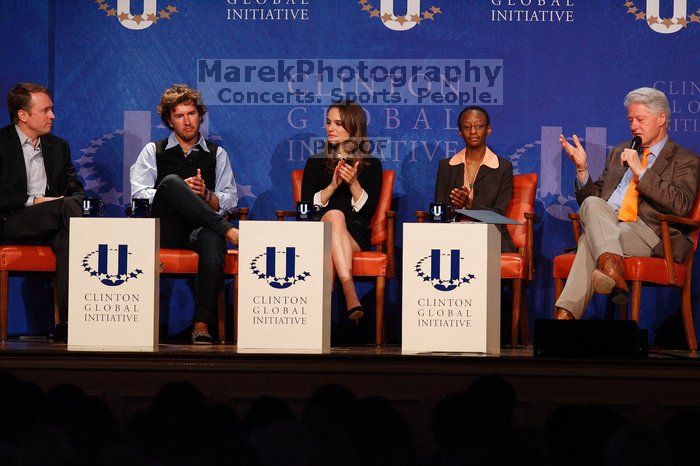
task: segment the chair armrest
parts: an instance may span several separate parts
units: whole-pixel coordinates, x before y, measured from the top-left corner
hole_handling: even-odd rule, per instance
[[[526,240],[523,254],[526,258],[528,270],[527,272],[529,281],[533,281],[535,277],[534,254],[534,232],[533,223],[540,221],[539,216],[531,212],[524,212],[526,232]]]
[[[656,218],[660,221],[661,231],[661,237],[664,256],[664,260],[666,264],[669,283],[673,285],[677,284],[677,277],[675,273],[675,264],[673,258],[673,254],[670,237],[669,224],[683,225],[691,228],[685,228],[685,230],[694,231],[700,228],[700,221],[694,219],[664,214],[659,214]]]
[[[574,240],[575,244],[577,245],[579,241],[581,233],[581,226],[580,222],[581,218],[578,213],[571,213],[567,215],[572,221],[572,225]]]
[[[425,220],[429,218],[430,216],[429,212],[425,211],[416,210],[415,213],[416,218],[418,223],[425,223]]]
[[[226,216],[227,220],[237,219],[242,220],[246,220],[249,212],[249,209],[245,207],[241,207],[229,212]]]
[[[284,221],[286,217],[296,217],[296,211],[276,210],[275,213],[276,216],[278,221]]]
[[[395,244],[395,220],[397,216],[396,210],[395,212],[390,210],[386,212],[386,219],[387,239],[386,243],[387,265],[387,273],[389,277],[394,277],[394,266]]]
[[[670,237],[669,224],[667,221],[661,221],[662,244],[665,264],[667,268],[667,277],[670,284],[675,286],[677,283],[677,278],[675,272],[675,265],[674,263]]]
[[[527,220],[531,220],[535,223],[539,223],[541,221],[541,217],[535,213],[533,212],[526,212],[525,211],[524,216]]]
[[[693,227],[689,230],[693,231],[696,229],[700,228],[700,220],[690,219],[692,218],[681,217],[672,215],[662,214],[658,214],[657,219],[661,222],[665,222],[683,225]]]

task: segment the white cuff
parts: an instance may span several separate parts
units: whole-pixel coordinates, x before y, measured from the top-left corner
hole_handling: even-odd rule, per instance
[[[351,198],[351,206],[355,212],[359,212],[365,204],[368,199],[368,195],[364,189],[363,189],[362,193],[360,197],[357,201]]]
[[[317,205],[321,207],[325,207],[328,205],[328,201],[324,204],[321,203],[321,191],[318,192],[314,194],[313,203],[315,205]]]
[[[580,181],[580,180],[577,175],[577,177],[575,179],[576,188],[579,189],[583,188],[583,186],[585,186],[589,179],[591,174],[587,173],[585,181]]]

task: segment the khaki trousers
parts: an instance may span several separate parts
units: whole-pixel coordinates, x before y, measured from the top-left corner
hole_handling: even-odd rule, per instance
[[[582,204],[579,212],[584,230],[578,243],[578,249],[569,275],[561,295],[555,305],[572,313],[577,319],[581,317],[593,293],[591,279],[598,257],[604,253],[611,253],[623,256],[640,256],[649,257],[660,239],[652,229],[640,219],[635,222],[622,222],[618,220],[617,214],[608,203],[601,198],[590,196]]]

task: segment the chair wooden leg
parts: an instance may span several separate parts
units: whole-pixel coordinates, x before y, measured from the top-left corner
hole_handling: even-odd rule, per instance
[[[531,343],[529,331],[529,326],[527,306],[525,291],[523,286],[523,295],[521,300],[520,321],[520,329],[523,345],[527,346],[527,347],[531,346]]]
[[[225,283],[219,292],[217,302],[218,333],[219,339],[221,343],[225,342],[226,337],[225,318]]]
[[[553,303],[553,307],[556,307],[556,303],[560,296],[563,290],[564,284],[564,280],[562,279],[554,279],[554,292]]]
[[[628,308],[632,307],[631,306],[631,302],[626,304],[616,305],[618,309],[619,312],[619,316],[620,320],[628,320]]]
[[[61,319],[58,306],[58,290],[56,285],[56,281],[55,276],[52,281],[53,297],[53,303],[54,321],[54,325],[57,326],[61,324]]]
[[[382,276],[378,276],[376,280],[376,318],[375,341],[376,345],[382,345],[385,343],[384,324],[384,304],[385,292],[386,278]]]
[[[697,351],[697,343],[692,312],[691,299],[691,288],[690,269],[688,272],[688,276],[682,290],[682,312],[684,327],[686,335],[686,338],[689,350],[693,352]]]
[[[642,282],[634,281],[632,283],[630,307],[631,307],[631,319],[639,323],[640,311],[641,300]],[[624,320],[626,312],[626,307],[624,306],[620,306],[621,316]]]
[[[522,290],[522,279],[517,279],[513,279],[512,313],[511,332],[511,345],[514,347],[518,345],[518,334],[521,308]]]
[[[7,337],[8,311],[9,278],[9,272],[4,270],[0,272],[0,338],[3,343]]]
[[[233,311],[234,339],[234,344],[238,343],[237,342],[238,330],[238,310],[239,312],[238,303],[238,276],[237,274],[233,276]]]

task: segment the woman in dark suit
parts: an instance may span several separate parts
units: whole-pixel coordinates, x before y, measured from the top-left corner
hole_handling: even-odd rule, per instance
[[[491,132],[490,117],[486,110],[477,106],[470,106],[461,111],[458,118],[458,130],[465,143],[465,148],[449,159],[444,159],[439,162],[435,192],[435,203],[448,204],[454,209],[491,210],[503,216],[513,193],[513,171],[511,162],[498,156],[487,147],[486,141]],[[515,252],[516,249],[505,225],[498,225],[502,239],[501,252]]]
[[[323,151],[310,157],[305,166],[302,184],[301,201],[314,202],[321,220],[332,224],[332,259],[334,270],[341,282],[347,305],[348,317],[357,322],[364,314],[354,285],[352,273],[352,252],[370,249],[370,223],[378,203],[382,181],[382,169],[380,161],[370,155],[365,112],[356,102],[340,102],[332,105],[327,110],[325,128],[327,140]]]

